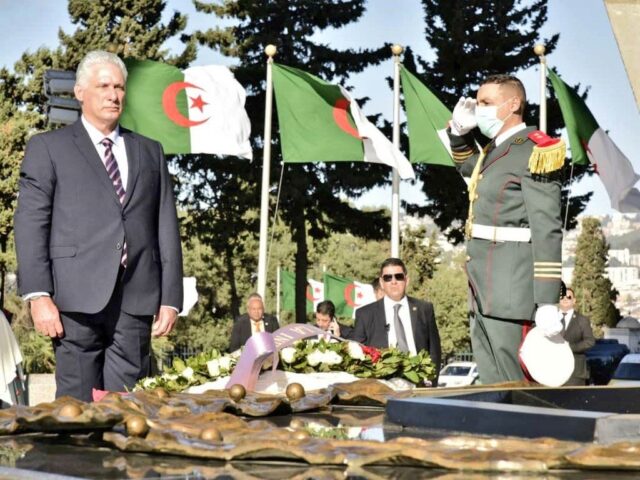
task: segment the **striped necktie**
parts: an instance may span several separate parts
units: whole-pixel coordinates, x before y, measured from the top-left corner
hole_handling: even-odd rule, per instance
[[[110,138],[104,138],[100,143],[104,146],[105,150],[104,157],[104,165],[121,204],[123,204],[125,197],[125,191],[122,182],[119,168],[112,150],[113,142]],[[124,240],[122,248],[122,252],[121,263],[124,268],[127,264],[127,251],[126,240]]]

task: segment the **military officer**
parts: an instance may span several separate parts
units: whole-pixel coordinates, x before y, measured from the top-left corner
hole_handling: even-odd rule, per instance
[[[563,142],[525,125],[523,116],[526,100],[525,88],[517,78],[509,75],[495,75],[487,78],[479,88],[476,99],[461,98],[455,108],[448,132],[455,164],[463,176],[471,178],[468,185],[470,203],[466,231],[468,253],[466,267],[469,285],[471,341],[482,384],[522,380],[524,376],[519,360],[518,352],[524,333],[533,318],[549,337],[561,331],[560,315],[557,308],[561,277],[561,245],[562,241],[559,170],[564,163],[565,151]],[[471,132],[476,127],[492,141],[480,151]]]

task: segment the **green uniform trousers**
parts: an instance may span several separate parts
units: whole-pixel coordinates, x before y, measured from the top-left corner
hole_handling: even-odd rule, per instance
[[[479,379],[482,384],[489,384],[524,380],[525,377],[519,362],[519,349],[522,339],[523,322],[499,319],[482,315],[478,312],[472,311],[470,315],[470,329],[473,354],[478,367]]]

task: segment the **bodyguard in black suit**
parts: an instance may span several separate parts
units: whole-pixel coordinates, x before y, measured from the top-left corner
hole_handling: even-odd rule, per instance
[[[171,183],[161,145],[157,142],[121,128],[117,125],[124,105],[126,68],[118,57],[107,52],[93,51],[80,62],[76,78],[75,94],[82,106],[82,118],[71,126],[34,136],[28,143],[20,175],[19,198],[15,221],[19,292],[29,302],[36,331],[53,338],[57,364],[56,371],[57,396],[70,395],[85,401],[91,400],[93,388],[120,391],[131,387],[148,372],[150,335],[167,335],[172,329],[182,302],[182,258],[176,211]]]
[[[393,346],[413,354],[424,349],[428,351],[436,367],[436,372],[440,371],[441,351],[439,334],[432,304],[404,295],[409,282],[405,265],[399,258],[389,258],[383,262],[380,271],[380,279],[385,295],[382,299],[360,308],[356,312],[355,328],[351,338],[365,345],[380,348]],[[433,385],[438,385],[436,379]]]
[[[264,306],[262,298],[258,293],[252,293],[247,300],[247,313],[240,316],[236,319],[232,331],[229,347],[229,351],[232,352],[244,346],[246,342],[254,333],[261,332],[274,332],[280,328],[277,318],[274,316],[264,314]]]
[[[573,353],[575,362],[574,370],[570,378],[564,385],[578,386],[587,384],[589,379],[589,370],[587,364],[585,352],[595,345],[595,340],[589,319],[575,311],[575,294],[572,288],[566,288],[566,292],[560,300],[559,307],[562,314],[562,321],[564,328],[562,336],[569,344]]]

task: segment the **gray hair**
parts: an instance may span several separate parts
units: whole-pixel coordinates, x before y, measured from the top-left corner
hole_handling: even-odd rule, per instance
[[[260,294],[256,293],[253,293],[249,295],[246,304],[247,302],[247,307],[251,301],[255,299],[257,299],[263,302],[262,296]]]
[[[93,66],[100,64],[111,64],[117,67],[121,72],[126,84],[127,76],[127,70],[123,61],[116,55],[107,51],[95,50],[86,54],[79,64],[76,73],[76,84],[80,84],[84,85],[90,75],[90,71]]]

